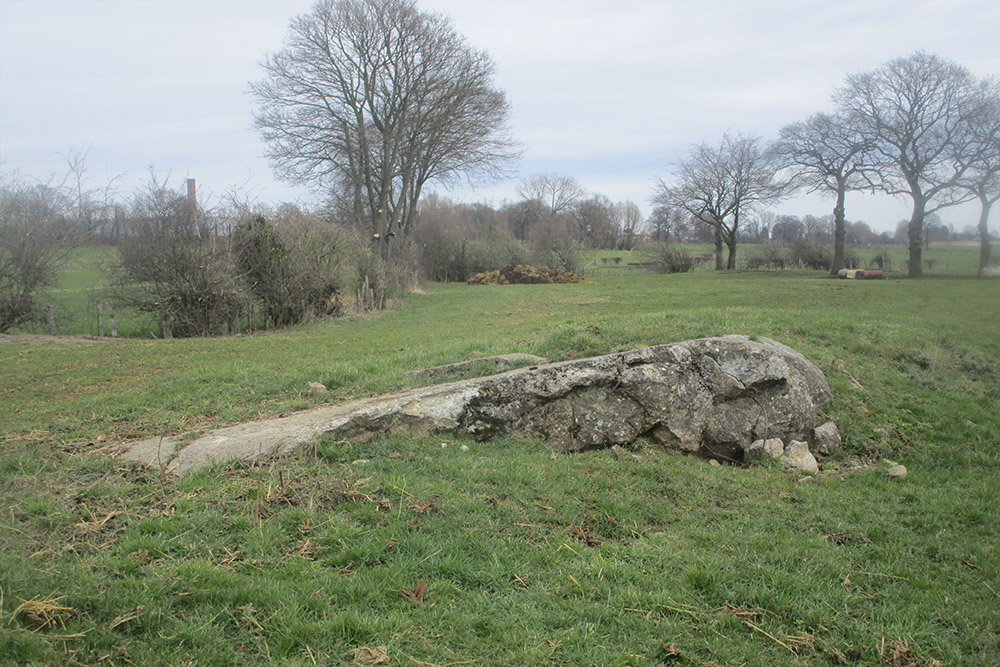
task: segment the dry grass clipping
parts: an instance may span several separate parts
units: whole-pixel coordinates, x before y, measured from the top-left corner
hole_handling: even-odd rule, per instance
[[[31,624],[40,629],[57,626],[64,627],[66,622],[77,616],[78,612],[74,609],[58,603],[64,598],[64,596],[41,599],[37,597],[30,600],[21,599],[21,603],[13,612],[14,617],[22,614]]]
[[[879,653],[882,659],[887,663],[891,665],[905,667],[943,667],[943,663],[935,659],[921,655],[910,649],[904,641],[900,640],[894,640],[886,644],[884,637],[879,645]]]
[[[352,650],[352,656],[354,661],[359,664],[368,665],[374,665],[387,663],[392,660],[388,657],[386,646],[379,646],[375,647],[362,647]]]

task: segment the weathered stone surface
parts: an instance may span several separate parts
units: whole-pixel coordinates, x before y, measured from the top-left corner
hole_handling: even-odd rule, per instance
[[[781,460],[790,468],[807,472],[818,472],[818,464],[805,441],[793,440],[786,447]]]
[[[547,359],[534,355],[528,354],[515,353],[511,354],[499,355],[474,359],[441,366],[410,371],[405,374],[408,379],[423,378],[431,379],[447,375],[465,373],[472,370],[481,365],[491,366],[496,371],[502,371],[521,366],[536,365],[547,363]]]
[[[818,410],[831,400],[824,374],[800,354],[772,340],[729,336],[688,341],[591,358],[519,369],[498,375],[459,381],[341,405],[330,405],[282,418],[223,428],[186,443],[179,438],[156,439],[135,444],[124,456],[179,472],[213,461],[234,458],[248,460],[285,453],[325,432],[342,439],[365,440],[388,433],[425,434],[444,431],[466,433],[481,441],[504,435],[543,438],[553,450],[563,452],[628,445],[641,436],[668,448],[697,453],[708,458],[743,462],[746,450],[757,440],[807,441],[813,434]],[[167,447],[173,458],[162,456]]]
[[[830,400],[830,392],[823,373],[798,353],[771,340],[752,341],[742,335],[689,341],[541,367],[531,373],[502,375],[479,387],[459,419],[463,429],[481,440],[509,434],[544,438],[556,451],[573,451],[627,444],[642,436],[668,447],[700,453],[709,457],[742,461],[744,451],[754,440],[778,437],[807,440],[817,420],[817,410]]]
[[[780,438],[772,438],[768,439],[758,439],[751,443],[745,451],[744,457],[748,461],[767,461],[779,458],[784,454],[785,448],[784,444]]]
[[[841,437],[838,428],[834,422],[830,421],[823,424],[815,428],[813,432],[812,446],[811,450],[816,454],[827,456],[832,454],[840,448],[841,442]]]

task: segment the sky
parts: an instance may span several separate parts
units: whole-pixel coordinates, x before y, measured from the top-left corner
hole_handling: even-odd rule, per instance
[[[517,184],[535,174],[571,175],[589,192],[636,203],[648,214],[654,179],[666,175],[695,143],[717,143],[725,131],[740,131],[771,140],[784,125],[832,108],[830,95],[849,75],[921,49],[957,61],[978,76],[1000,75],[1000,4],[993,0],[771,0],[767,3],[725,0],[417,0],[422,10],[446,14],[472,46],[489,51],[497,64],[496,85],[506,93],[513,110],[513,135],[525,148],[515,176],[501,183],[430,189],[458,201],[480,201],[496,205],[517,199]],[[110,181],[123,194],[148,181],[151,170],[180,188],[184,178],[197,178],[201,200],[210,202],[233,190],[263,202],[315,201],[312,192],[274,180],[260,137],[250,124],[254,101],[247,92],[249,82],[261,78],[260,59],[281,48],[290,19],[309,10],[314,0],[0,0],[0,170],[42,180],[65,171],[68,157],[86,154],[87,185],[101,189]],[[890,230],[909,213],[909,202],[852,192],[846,205],[849,220],[864,220],[877,230]],[[824,215],[833,208],[830,200],[815,195],[797,197],[774,208],[776,213]],[[976,222],[979,210],[969,205],[941,216],[959,229]]]

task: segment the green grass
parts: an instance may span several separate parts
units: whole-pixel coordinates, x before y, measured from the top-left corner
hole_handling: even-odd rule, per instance
[[[268,335],[222,339],[0,345],[0,664],[352,664],[355,649],[383,647],[395,664],[823,665],[856,649],[862,664],[885,664],[894,642],[920,664],[979,665],[1000,663],[1000,536],[995,518],[1000,474],[1000,283],[972,280],[852,282],[787,271],[778,273],[643,275],[599,278],[581,285],[485,287],[433,284],[377,318],[318,323]],[[469,442],[458,438],[391,439],[367,444],[323,440],[290,459],[259,468],[218,465],[176,481],[107,456],[122,439],[208,428],[307,407],[306,381],[324,381],[331,401],[406,387],[405,371],[498,353],[525,352],[561,359],[727,332],[773,337],[803,352],[825,371],[835,394],[827,412],[842,428],[846,447],[812,483],[777,467],[724,468],[639,445],[639,462],[602,452],[553,457],[540,441]],[[886,479],[886,458],[905,463],[911,474],[901,483]],[[427,590],[420,603],[403,597],[423,580]]]
[[[68,255],[66,265],[59,273],[56,285],[42,293],[38,299],[46,321],[26,323],[14,330],[19,333],[48,334],[51,330],[47,315],[51,305],[56,335],[71,336],[96,336],[100,333],[98,303],[111,303],[109,273],[109,268],[117,259],[117,249],[109,246],[87,246],[73,249]],[[114,312],[118,334],[123,337],[151,337],[156,332],[151,318],[129,308],[117,308]],[[104,334],[109,337],[112,333],[110,321],[106,318]],[[105,317],[110,316],[106,310]]]

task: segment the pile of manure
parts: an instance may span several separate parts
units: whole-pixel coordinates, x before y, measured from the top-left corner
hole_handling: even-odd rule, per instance
[[[521,264],[505,267],[501,269],[480,273],[473,276],[466,282],[471,285],[495,285],[573,283],[585,282],[584,278],[574,273],[563,272],[545,267],[540,267]]]

